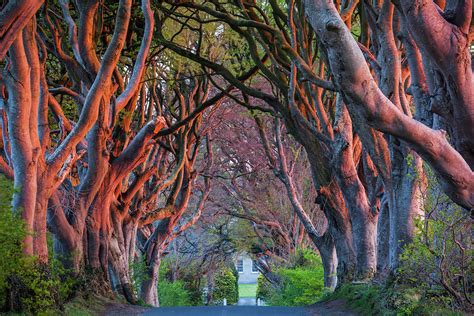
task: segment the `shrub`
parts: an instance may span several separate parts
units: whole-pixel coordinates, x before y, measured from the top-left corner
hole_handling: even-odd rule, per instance
[[[320,255],[313,250],[309,248],[299,248],[294,256],[290,259],[291,265],[291,267],[296,268],[298,267],[303,268],[320,268],[322,265],[322,263]]]
[[[339,287],[335,292],[327,293],[321,301],[343,300],[350,309],[362,315],[395,315],[399,316],[418,315],[460,315],[462,314],[445,308],[437,301],[422,295],[418,289],[409,287],[392,282],[381,286],[373,284],[345,284]]]
[[[229,267],[229,268],[232,272],[234,276],[235,280],[235,282],[234,282],[237,293],[237,301],[240,296],[239,291],[239,274],[237,269],[235,265],[233,264],[232,263]]]
[[[345,301],[348,306],[354,311],[359,313],[362,315],[385,315],[390,314],[388,310],[384,308],[383,296],[379,287],[368,284],[344,284],[332,292],[327,292],[321,301],[329,301],[341,299]]]
[[[74,282],[68,276],[68,271],[64,269],[61,263],[50,254],[50,262],[47,266],[38,264],[36,257],[25,257],[22,252],[22,242],[27,233],[24,222],[18,214],[13,212],[11,208],[11,198],[13,194],[13,188],[12,183],[0,175],[0,294],[0,305],[4,310],[23,311],[35,314],[41,311],[52,310],[62,306],[65,301],[70,295]],[[49,249],[53,249],[50,244]]]
[[[303,268],[281,269],[277,272],[282,278],[282,284],[280,291],[276,291],[271,294],[267,303],[271,305],[290,306],[310,305],[315,303],[319,300],[323,293],[324,287],[324,283],[322,267],[318,269],[314,268]]]
[[[15,278],[20,288],[25,290],[19,295],[22,309],[31,313],[36,314],[41,311],[54,310],[62,307],[71,294],[75,281],[69,277],[69,272],[64,268],[59,260],[51,258],[49,265],[38,264],[34,257],[24,258],[22,265],[22,270],[17,271],[11,278]]]
[[[132,282],[132,286],[135,293],[137,296],[139,293],[140,287],[142,283],[149,279],[149,276],[147,272],[147,265],[144,256],[140,256],[135,260],[130,261],[129,264],[129,272],[131,276]],[[160,265],[160,272],[161,273],[162,268]],[[161,274],[160,275],[160,279],[161,278]]]
[[[0,306],[4,306],[8,303],[6,299],[9,287],[8,283],[11,276],[16,272],[21,269],[22,263],[22,241],[26,235],[25,226],[20,216],[12,212],[11,205],[11,198],[13,194],[13,184],[1,175],[0,176],[0,261]]]
[[[447,308],[458,308],[469,310],[473,308],[472,301],[472,257],[472,219],[468,213],[455,204],[444,194],[428,168],[426,170],[428,181],[427,189],[424,195],[424,215],[417,219],[415,223],[418,232],[411,243],[406,245],[400,259],[400,267],[398,271],[398,283],[414,288],[426,299],[435,300],[438,305]]]
[[[298,250],[297,255],[290,259],[290,265],[286,268],[281,268],[276,271],[281,280],[280,284],[273,285],[261,275],[258,280],[257,297],[263,299],[266,303],[270,305],[291,306],[308,305],[316,303],[322,296],[324,291],[324,273],[321,259],[319,255],[310,249]]]
[[[203,301],[203,293],[201,284],[202,276],[198,274],[196,276],[196,267],[192,264],[185,267],[180,267],[178,280],[172,280],[172,270],[171,272],[172,257],[167,257],[162,260],[160,267],[159,282],[159,287],[163,283],[173,284],[177,282],[181,285],[175,287],[180,287],[185,292],[187,296],[186,300],[181,301],[184,303],[176,303],[181,305],[173,305],[174,303],[168,306],[192,306],[201,305]],[[163,294],[159,290],[159,299],[161,304]]]
[[[191,305],[195,306],[202,305],[203,301],[203,289],[201,284],[202,279],[200,277],[196,279],[196,275],[190,271],[190,273],[186,273],[179,279],[183,282],[185,290],[189,293],[190,297],[190,301]]]
[[[217,274],[215,278],[215,283],[213,295],[214,303],[218,304],[222,304],[224,298],[226,298],[228,304],[237,304],[239,296],[238,291],[238,286],[236,281],[236,277],[230,268],[222,268]]]
[[[180,281],[170,282],[166,280],[161,280],[158,285],[158,291],[160,306],[191,306],[191,297],[189,292],[185,288],[184,282]]]
[[[267,300],[268,299],[271,292],[271,283],[261,274],[260,274],[257,279],[257,285],[256,298],[261,298],[259,299]]]

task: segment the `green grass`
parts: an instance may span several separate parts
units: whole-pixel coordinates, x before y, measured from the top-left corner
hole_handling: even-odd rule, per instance
[[[461,312],[448,309],[444,306],[434,297],[421,297],[418,289],[399,285],[398,286],[382,287],[377,285],[365,284],[344,284],[334,292],[328,292],[321,301],[326,302],[336,300],[341,300],[345,301],[347,307],[361,315],[378,315],[391,316],[395,315],[399,316],[412,315],[454,315],[452,316],[465,315]]]
[[[341,299],[345,301],[348,307],[357,312],[363,315],[385,315],[389,314],[383,305],[384,298],[383,298],[380,287],[372,286],[368,284],[344,284],[334,292],[329,292],[323,297],[322,301],[329,301]]]
[[[256,297],[257,286],[256,282],[255,284],[239,284],[239,297]]]

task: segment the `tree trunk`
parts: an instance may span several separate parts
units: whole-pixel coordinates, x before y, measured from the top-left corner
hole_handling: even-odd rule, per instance
[[[124,296],[128,302],[132,304],[136,304],[137,302],[133,289],[132,281],[130,275],[130,271],[129,264],[124,253],[124,247],[121,245],[119,245],[119,241],[116,236],[112,236],[109,243],[109,261],[112,274],[113,273],[115,284],[113,289]]]
[[[420,187],[423,175],[422,160],[415,152],[407,150],[407,153],[403,156],[402,152],[394,153],[397,157],[393,159],[392,181],[394,189],[390,194],[389,202],[390,224],[389,253],[389,268],[393,273],[398,267],[399,261],[399,257],[403,250],[403,246],[410,242],[413,238],[415,230],[414,221],[417,216],[421,215],[421,196]]]
[[[27,255],[34,255],[33,241],[34,221],[37,187],[37,164],[40,148],[33,148],[32,137],[30,130],[30,115],[32,108],[32,100],[30,78],[30,69],[25,50],[24,36],[21,33],[13,43],[9,51],[11,64],[8,79],[8,102],[7,106],[8,128],[10,135],[10,139],[11,151],[14,175],[14,184],[13,207],[15,211],[21,212],[22,217],[25,222],[28,233],[24,241],[24,253]]]
[[[391,233],[390,232],[390,211],[389,206],[388,197],[386,194],[382,200],[378,221],[377,228],[377,272],[384,275],[389,265],[389,241]]]
[[[376,231],[377,215],[372,212],[366,191],[360,179],[355,166],[352,133],[352,123],[348,112],[340,97],[338,97],[337,104],[337,127],[335,131],[335,139],[333,143],[334,159],[334,168],[337,180],[348,209],[350,215],[352,226],[352,233],[357,260],[356,267],[356,278],[362,280],[371,279],[374,275],[376,271]]]
[[[320,239],[320,241],[317,246],[320,253],[323,265],[324,271],[324,286],[332,290],[336,289],[337,283],[337,273],[338,261],[336,251],[332,237],[329,233],[325,233]]]
[[[35,232],[33,241],[35,253],[41,263],[48,263],[47,231],[47,215],[48,201],[50,196],[50,192],[45,191],[49,185],[43,182],[40,174],[40,180],[38,184],[38,190],[36,199],[35,214],[34,232]]]
[[[333,239],[337,255],[337,275],[338,285],[347,282],[351,282],[354,278],[356,267],[356,258],[354,250],[351,223],[350,218],[341,193],[339,187],[334,183],[328,188],[323,188],[321,193],[316,202],[320,204],[328,220],[329,233],[330,233]],[[330,200],[325,196],[327,193],[332,199]]]
[[[119,210],[117,210],[112,206],[113,210],[111,217],[113,226],[113,230],[109,244],[109,255],[108,257],[111,270],[114,276],[114,290],[123,295],[129,303],[136,304],[137,300],[133,290],[132,279],[130,275],[130,268],[129,263],[134,258],[129,256],[130,252],[128,248],[128,244],[133,232],[134,225],[129,225],[125,224]],[[135,242],[133,241],[133,247],[135,247]]]
[[[159,307],[159,303],[158,292],[157,286],[159,278],[159,270],[161,263],[161,256],[156,255],[153,259],[149,264],[147,268],[147,279],[141,283],[141,287],[140,296],[143,301],[147,304],[157,307]]]

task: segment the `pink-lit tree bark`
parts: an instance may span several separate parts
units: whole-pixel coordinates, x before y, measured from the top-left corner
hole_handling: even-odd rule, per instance
[[[57,189],[70,174],[78,161],[82,159],[86,149],[89,160],[86,176],[79,189],[79,199],[73,210],[74,219],[65,220],[65,214],[60,212],[53,213],[54,231],[67,244],[69,252],[78,251],[75,257],[76,264],[82,261],[82,237],[89,208],[97,191],[107,173],[107,168],[101,168],[101,173],[97,173],[96,169],[103,159],[96,159],[105,154],[105,143],[110,134],[103,132],[111,122],[109,103],[103,103],[110,99],[117,87],[112,77],[117,75],[115,71],[126,38],[131,11],[131,1],[121,1],[118,10],[116,24],[111,41],[107,45],[101,63],[97,63],[97,72],[87,74],[83,68],[86,58],[77,51],[77,32],[84,35],[82,48],[93,47],[92,34],[88,33],[87,24],[79,30],[71,26],[71,44],[75,57],[71,57],[64,52],[60,43],[59,31],[47,15],[52,39],[44,35],[39,37],[34,19],[23,31],[10,48],[8,59],[11,65],[9,74],[5,79],[5,84],[2,88],[6,115],[3,119],[2,134],[10,138],[6,141],[11,149],[10,166],[13,170],[15,183],[18,190],[14,198],[14,207],[20,209],[29,229],[35,235],[28,235],[25,245],[25,252],[30,255],[36,254],[41,262],[46,263],[48,259],[48,252],[46,244],[46,214],[49,201],[54,201]],[[45,73],[48,54],[46,48],[55,55],[70,71],[73,88],[59,87],[61,92],[72,96],[77,103],[79,108],[78,121],[72,124],[64,114],[58,102],[49,90]],[[142,159],[142,155],[131,156],[130,151],[139,154],[148,146],[148,142],[166,123],[159,119],[146,124],[129,145],[125,144],[123,152],[117,154],[117,159],[111,169],[109,192],[113,192],[115,185]],[[144,62],[150,46],[153,27],[153,18],[149,2],[143,0],[142,9],[145,14],[145,32],[132,75],[134,79],[118,97],[118,106],[124,107],[139,90],[139,82],[144,70]],[[59,137],[51,138],[48,118],[49,108],[56,118],[61,130]],[[97,9],[92,2],[84,6],[81,16],[85,15],[87,10]],[[65,18],[71,18],[68,14],[68,2],[61,2]],[[89,89],[75,90],[81,86]],[[98,135],[99,127],[102,126],[102,132]],[[94,14],[88,19],[92,23]],[[89,132],[87,143],[84,139]],[[97,199],[106,201],[107,197]],[[78,73],[85,76],[74,76]]]
[[[457,203],[469,209],[474,206],[474,176],[469,163],[473,159],[463,144],[469,141],[460,134],[472,135],[471,124],[454,124],[457,147],[452,147],[446,139],[445,132],[433,130],[405,114],[384,95],[371,74],[362,52],[345,25],[335,7],[330,1],[305,1],[306,13],[314,29],[320,37],[322,43],[326,49],[329,62],[336,83],[347,99],[350,112],[357,115],[358,119],[376,129],[402,139],[415,149],[434,169],[442,182],[446,193]],[[471,61],[468,44],[469,22],[471,18],[471,1],[465,1],[465,6],[461,6],[455,15],[459,20],[454,19],[452,23],[447,20],[431,1],[410,1],[402,4],[403,14],[411,25],[409,32],[419,39],[425,53],[430,49],[430,55],[426,55],[432,66],[443,66],[444,61],[456,62],[448,68],[440,79],[445,80],[448,90],[440,96],[449,97],[457,103],[452,113],[464,118],[460,121],[472,119],[473,102],[469,101],[472,96],[472,70],[470,66]],[[453,38],[453,45],[445,45],[438,27],[445,28],[445,35],[460,34]],[[443,101],[439,106],[450,106]],[[436,91],[429,91],[432,96],[436,95]],[[456,75],[461,69],[462,77]],[[448,46],[453,49],[445,51]]]
[[[3,60],[7,53],[10,47],[26,26],[31,20],[44,2],[44,0],[11,0],[6,2],[1,9],[0,14],[0,60]]]

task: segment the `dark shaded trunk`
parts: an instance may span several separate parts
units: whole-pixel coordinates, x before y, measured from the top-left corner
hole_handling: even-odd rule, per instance
[[[317,199],[317,203],[320,204],[328,220],[328,229],[333,239],[337,255],[337,274],[338,286],[346,282],[350,282],[354,279],[356,268],[356,258],[353,245],[353,241],[351,223],[349,215],[345,206],[343,198],[339,188],[336,184],[331,184],[328,190],[323,189],[324,194],[329,194],[331,199],[330,201],[322,192]],[[337,196],[339,198],[333,198]]]
[[[320,239],[320,241],[317,246],[320,253],[323,265],[324,271],[324,286],[333,290],[337,287],[337,274],[338,260],[335,247],[333,242],[332,237],[329,233],[325,233]]]
[[[140,292],[140,298],[147,304],[157,307],[159,307],[158,287],[157,289],[159,277],[159,270],[161,263],[161,255],[157,255],[148,263],[147,261],[147,271],[146,269],[147,276],[146,280],[142,281]]]
[[[337,103],[337,127],[335,131],[335,139],[333,143],[334,159],[334,167],[336,178],[349,211],[352,227],[352,233],[357,262],[356,263],[356,278],[362,280],[371,279],[374,275],[376,271],[376,226],[378,214],[373,213],[369,201],[366,191],[359,177],[354,160],[354,153],[352,133],[352,123],[348,111],[339,97]]]
[[[384,196],[381,203],[381,207],[378,220],[377,227],[377,272],[384,276],[388,268],[389,262],[389,241],[391,233],[390,232],[390,212],[388,200],[388,196]]]
[[[420,157],[412,151],[408,151],[403,156],[402,152],[394,153],[392,178],[392,182],[395,189],[389,193],[389,214],[390,222],[389,255],[389,268],[394,273],[398,267],[400,254],[401,254],[405,245],[412,241],[415,231],[415,218],[420,215],[422,204],[420,186],[422,184],[423,174],[422,161]]]

